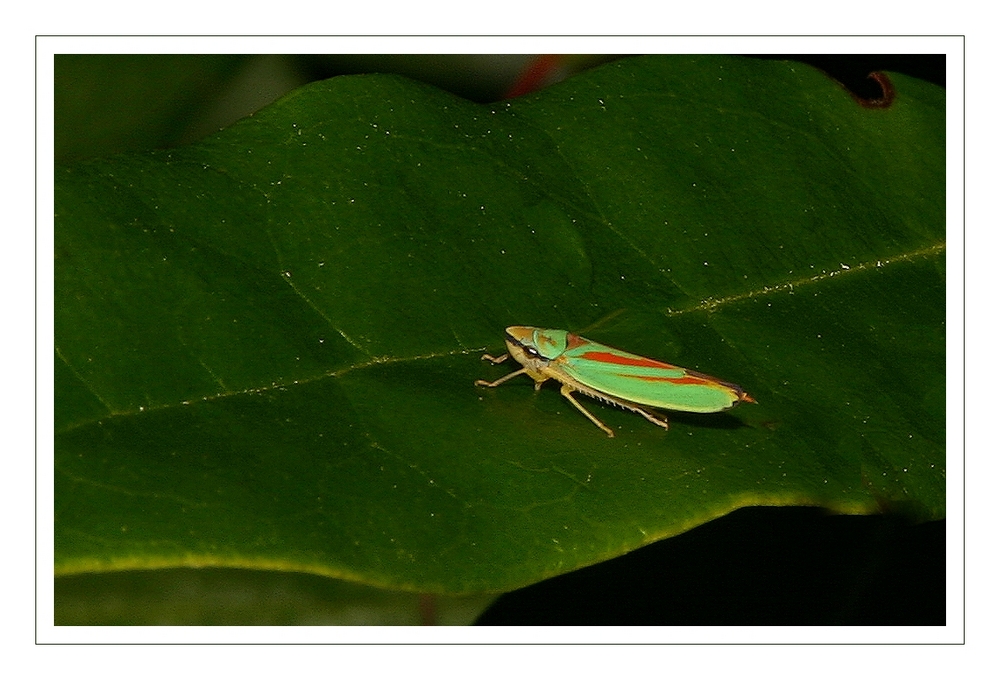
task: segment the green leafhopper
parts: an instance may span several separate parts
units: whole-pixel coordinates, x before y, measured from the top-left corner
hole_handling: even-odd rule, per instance
[[[477,379],[476,386],[495,387],[518,375],[526,374],[534,380],[537,391],[548,378],[562,383],[561,393],[570,403],[611,438],[614,432],[574,399],[573,391],[637,412],[655,425],[668,429],[667,418],[648,407],[685,412],[708,413],[723,411],[741,402],[756,403],[740,386],[704,374],[616,349],[584,338],[564,330],[546,329],[527,326],[511,326],[505,330],[505,340],[509,353],[498,357],[484,355],[483,359],[499,364],[511,356],[524,367],[493,382]]]

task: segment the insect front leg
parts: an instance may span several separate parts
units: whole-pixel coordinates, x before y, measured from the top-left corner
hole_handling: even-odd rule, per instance
[[[502,377],[495,381],[491,382],[482,379],[476,380],[474,384],[478,386],[490,387],[491,388],[499,385],[516,376],[523,374],[527,372],[527,368],[521,368],[521,369]]]

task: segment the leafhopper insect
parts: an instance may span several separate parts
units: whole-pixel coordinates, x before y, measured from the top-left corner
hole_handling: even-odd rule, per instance
[[[589,340],[564,330],[546,329],[527,326],[511,326],[504,331],[508,353],[498,357],[483,355],[483,359],[499,365],[510,357],[522,365],[520,369],[492,382],[481,380],[474,381],[477,386],[495,387],[518,375],[526,374],[534,380],[537,391],[548,378],[562,383],[561,393],[570,403],[611,438],[614,432],[585,408],[572,394],[577,392],[640,414],[655,425],[668,429],[668,419],[650,408],[687,412],[708,413],[723,411],[743,402],[756,403],[740,386],[694,371],[630,353]]]

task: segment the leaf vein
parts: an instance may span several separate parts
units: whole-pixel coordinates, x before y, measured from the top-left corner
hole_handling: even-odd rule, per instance
[[[679,310],[669,309],[664,314],[669,317],[702,311],[711,311],[724,306],[756,298],[794,291],[795,287],[803,287],[836,277],[854,274],[893,265],[902,262],[928,258],[939,254],[945,250],[946,245],[942,242],[911,252],[870,261],[854,265],[841,264],[839,269],[825,270],[818,274],[761,288],[723,297],[708,297],[695,305]]]

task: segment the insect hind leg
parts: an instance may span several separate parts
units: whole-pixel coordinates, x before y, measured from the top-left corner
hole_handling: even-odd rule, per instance
[[[668,421],[665,416],[660,416],[658,417],[651,412],[648,412],[640,408],[631,407],[631,409],[638,413],[652,423],[668,430],[669,428]]]
[[[610,437],[614,437],[614,432],[591,413],[572,396],[573,389],[571,386],[564,384],[560,391],[562,395],[582,413],[594,424],[606,433]]]

